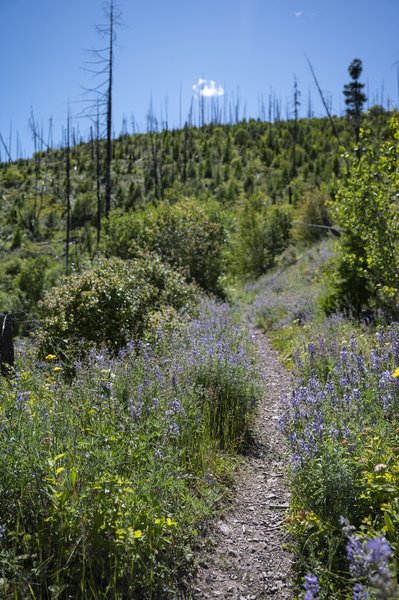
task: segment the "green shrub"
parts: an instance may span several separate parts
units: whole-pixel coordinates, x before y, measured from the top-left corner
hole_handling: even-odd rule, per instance
[[[358,311],[365,308],[379,306],[394,315],[398,315],[399,259],[399,226],[397,198],[399,182],[398,168],[399,146],[399,120],[396,116],[391,123],[391,138],[382,144],[376,152],[364,135],[362,159],[353,159],[350,175],[339,190],[335,207],[340,224],[345,233],[342,239],[337,276],[333,292],[337,305],[344,304],[355,306]]]
[[[301,240],[308,242],[314,242],[319,240],[327,235],[329,231],[328,227],[332,224],[331,219],[327,205],[327,198],[325,192],[316,188],[306,191],[302,200],[302,204],[297,216],[298,222],[296,225],[294,235]]]
[[[72,207],[71,220],[71,227],[80,227],[87,223],[96,224],[97,201],[94,193],[88,192],[84,192],[77,195]]]
[[[113,352],[125,345],[133,337],[140,338],[145,334],[148,323],[154,312],[170,307],[179,312],[193,305],[196,292],[195,288],[185,283],[182,276],[163,264],[157,255],[147,255],[142,258],[124,261],[118,258],[104,259],[95,266],[82,274],[69,276],[63,285],[48,292],[39,306],[39,316],[42,324],[37,334],[41,354],[54,353],[65,359],[72,359],[76,352],[85,353],[90,346],[106,346]]]
[[[246,201],[239,216],[238,229],[233,237],[229,251],[233,273],[244,278],[254,278],[258,277],[274,266],[276,257],[290,244],[291,212],[289,207],[276,206],[258,197],[252,197]]]
[[[220,277],[223,273],[222,250],[226,241],[227,230],[219,209],[212,206],[209,210],[194,200],[184,200],[172,205],[165,203],[141,212],[132,212],[127,214],[113,213],[106,226],[106,234],[104,238],[104,251],[109,256],[115,255],[124,258],[131,258],[138,255],[143,250],[153,251],[160,255],[164,261],[183,272],[189,282],[194,281],[204,289],[212,293],[221,294]]]

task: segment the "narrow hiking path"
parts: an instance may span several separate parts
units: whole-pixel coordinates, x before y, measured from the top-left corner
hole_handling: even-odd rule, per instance
[[[283,527],[284,515],[289,503],[289,496],[286,478],[287,468],[284,456],[284,440],[278,428],[278,420],[281,413],[281,396],[292,389],[292,377],[280,362],[278,355],[271,347],[265,335],[247,322],[250,334],[256,345],[261,370],[264,393],[254,426],[255,447],[239,470],[234,499],[227,511],[211,530],[208,540],[209,549],[202,554],[196,581],[192,590],[192,599],[229,598],[241,600],[256,600],[264,598],[288,599],[292,597],[290,590],[291,557],[284,547],[287,537]]]

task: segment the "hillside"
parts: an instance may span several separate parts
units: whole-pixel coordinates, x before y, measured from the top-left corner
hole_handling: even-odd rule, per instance
[[[238,240],[230,235],[240,229],[245,230],[254,213],[264,221],[279,206],[289,217],[282,226],[282,240],[275,242],[268,260],[258,256],[234,265],[224,265],[220,275],[230,271],[256,277],[273,265],[273,255],[280,252],[288,243],[288,233],[293,221],[313,220],[316,224],[329,225],[329,218],[321,205],[334,196],[339,178],[346,172],[346,165],[328,119],[269,122],[252,121],[229,125],[156,132],[121,137],[113,142],[112,180],[113,184],[111,220],[113,214],[141,214],[163,202],[172,204],[184,198],[191,198],[202,207],[211,201],[217,207],[226,229],[226,248],[233,242],[233,255],[240,254],[236,246],[245,243],[244,254],[252,243],[265,244],[260,240]],[[73,146],[69,151],[62,149],[39,152],[30,160],[0,164],[0,195],[2,199],[2,210],[0,216],[0,307],[14,313],[20,331],[27,331],[34,326],[35,306],[45,290],[57,283],[65,272],[65,249],[67,221],[66,175],[68,154],[70,175],[70,235],[68,270],[76,272],[85,268],[95,255],[114,252],[96,240],[105,233],[103,176],[104,152],[103,142],[90,141]],[[388,115],[371,110],[363,123],[372,129],[376,142],[386,135]],[[351,125],[347,120],[334,117],[335,127],[343,145],[350,149],[353,137]],[[307,200],[309,215],[304,215],[302,209]],[[99,214],[101,218],[102,232],[98,234]],[[313,229],[308,237],[317,237],[317,231]]]

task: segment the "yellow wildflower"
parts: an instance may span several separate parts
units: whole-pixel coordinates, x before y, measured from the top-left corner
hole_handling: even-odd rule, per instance
[[[45,360],[52,361],[56,359],[56,355],[52,354],[48,354],[45,358]]]
[[[398,378],[399,378],[399,367],[395,369],[391,375],[393,376],[391,377]]]
[[[141,530],[135,530],[133,534],[133,538],[136,539],[140,538],[144,535],[143,534]]]
[[[61,370],[62,370],[60,366],[55,366],[57,367],[54,367],[53,371],[56,373],[61,372]]]

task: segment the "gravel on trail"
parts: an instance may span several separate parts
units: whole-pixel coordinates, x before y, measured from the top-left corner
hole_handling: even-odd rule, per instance
[[[290,587],[292,557],[284,547],[288,540],[284,527],[284,516],[289,504],[289,495],[286,477],[287,471],[284,439],[278,428],[278,422],[281,412],[281,397],[292,390],[292,377],[282,365],[276,352],[272,349],[266,336],[247,322],[251,337],[255,342],[260,364],[264,394],[255,420],[253,434],[255,439],[254,448],[245,459],[237,475],[237,481],[233,501],[218,522],[213,525],[198,559],[197,577],[191,587],[189,597],[196,600],[215,599],[259,600],[264,598],[287,599],[292,598]]]

